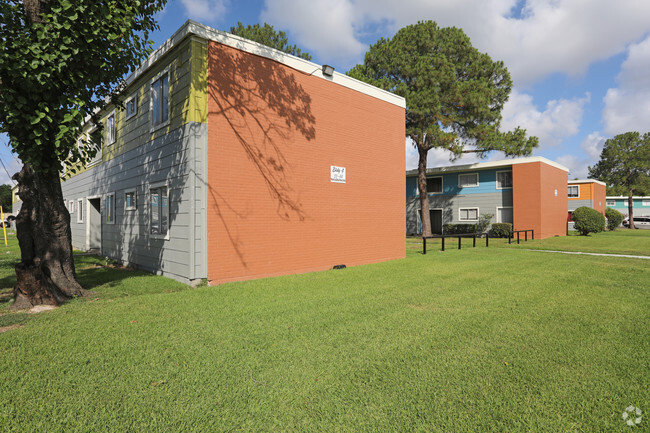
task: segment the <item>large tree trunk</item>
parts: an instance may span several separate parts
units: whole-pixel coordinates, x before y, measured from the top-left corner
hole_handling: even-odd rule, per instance
[[[418,184],[420,203],[422,227],[422,236],[432,236],[429,207],[429,202],[427,188],[426,170],[427,168],[427,156],[428,150],[423,147],[425,146],[417,145],[419,157],[418,166]]]
[[[633,216],[633,196],[631,192],[628,197],[628,206],[629,224],[629,228],[631,229],[635,229],[634,221]]]
[[[88,292],[77,282],[72,252],[70,224],[70,215],[64,204],[60,180],[58,173],[37,173],[26,163],[22,170],[13,177],[18,183],[18,192],[23,202],[22,207],[16,219],[17,234],[21,252],[21,262],[16,265],[17,284],[14,288],[14,309],[22,309],[42,304],[57,305],[72,297],[85,296]]]

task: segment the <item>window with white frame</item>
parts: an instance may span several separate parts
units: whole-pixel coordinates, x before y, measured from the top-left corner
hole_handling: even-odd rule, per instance
[[[126,191],[125,192],[125,198],[124,203],[125,211],[131,211],[136,210],[137,205],[136,202],[136,191],[134,190],[128,190]]]
[[[79,223],[83,223],[84,219],[84,212],[83,199],[78,199],[77,202],[77,222]]]
[[[462,221],[476,221],[478,220],[479,212],[479,208],[460,208],[459,211],[459,220]]]
[[[125,120],[127,120],[131,118],[137,114],[137,94],[135,94],[125,101]]]
[[[70,214],[70,215],[74,214],[75,207],[74,204],[75,203],[74,200],[69,200],[68,205],[68,210]]]
[[[111,193],[106,195],[106,223],[110,224],[114,224],[115,222],[115,193]]]
[[[479,185],[478,173],[470,173],[466,174],[459,174],[458,179],[459,188],[460,187],[475,187]]]
[[[497,181],[497,189],[501,189],[512,188],[512,171],[499,171],[496,173]]]
[[[642,206],[650,206],[650,200],[642,200]]]
[[[580,189],[579,185],[572,185],[568,186],[568,197],[571,198],[578,198],[580,195]]]
[[[169,215],[168,196],[168,189],[166,185],[162,185],[158,186],[154,186],[149,189],[150,201],[150,233],[156,235],[167,236],[168,234]]]
[[[170,102],[169,81],[169,72],[167,69],[153,80],[151,86],[151,109],[152,127],[157,127],[165,125],[169,122],[169,106]]]
[[[442,177],[434,177],[430,178],[427,178],[427,192],[430,193],[439,194],[443,192],[443,181]]]
[[[107,145],[110,145],[114,143],[116,138],[115,112],[114,111],[107,117],[106,124],[106,137]]]
[[[497,210],[497,222],[500,223],[513,223],[513,208],[511,207],[498,207]]]
[[[606,200],[606,206],[612,207],[616,205],[616,201],[612,201],[608,200],[607,202]]]

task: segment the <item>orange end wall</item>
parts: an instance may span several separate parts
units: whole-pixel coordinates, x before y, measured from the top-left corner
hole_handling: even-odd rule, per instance
[[[566,234],[566,222],[568,205],[567,188],[567,172],[549,165],[539,162],[516,164],[512,165],[513,177],[513,223],[515,230],[534,229],[536,240],[554,236],[561,236]]]
[[[597,183],[593,183],[593,208],[605,215],[606,205],[606,186]]]
[[[405,257],[405,189],[404,109],[314,76],[310,76],[268,59],[250,54],[210,41],[208,89],[208,200],[207,207],[208,277],[211,284],[262,277],[330,269],[337,264],[358,265]],[[330,182],[330,166],[346,167],[346,184]]]

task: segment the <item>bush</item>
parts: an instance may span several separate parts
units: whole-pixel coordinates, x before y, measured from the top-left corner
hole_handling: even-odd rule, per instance
[[[443,234],[462,234],[475,233],[477,232],[477,228],[476,224],[445,224],[443,227]]]
[[[478,233],[482,233],[486,232],[489,226],[493,216],[493,214],[482,214],[479,216],[479,220],[476,226],[476,232]]]
[[[490,237],[499,238],[506,238],[510,237],[513,229],[511,223],[494,223],[491,227],[489,234]]]
[[[590,233],[595,233],[602,232],[605,227],[605,218],[601,213],[590,207],[578,207],[573,213],[573,221],[575,222],[574,229],[584,236]]]
[[[623,214],[616,210],[608,207],[605,212],[605,216],[607,219],[607,229],[611,231],[615,230],[622,222],[624,218]]]

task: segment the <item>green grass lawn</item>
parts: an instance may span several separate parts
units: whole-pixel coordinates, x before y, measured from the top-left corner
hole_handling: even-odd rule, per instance
[[[344,432],[605,432],[648,431],[650,412],[650,269],[648,260],[538,253],[514,248],[466,248],[422,255],[411,241],[406,259],[373,265],[192,289],[161,277],[104,267],[101,259],[78,256],[79,278],[96,293],[92,298],[73,301],[56,310],[29,316],[24,327],[0,334],[0,431],[95,432],[247,431]],[[621,414],[630,404],[643,409],[645,418],[637,428],[626,427]],[[0,280],[5,287],[11,279],[11,263],[16,260],[15,249],[0,261]]]

